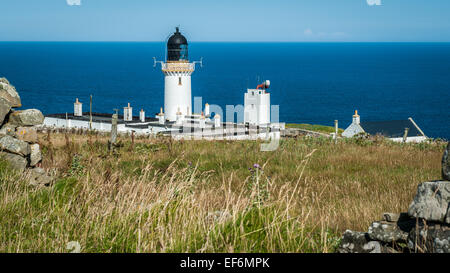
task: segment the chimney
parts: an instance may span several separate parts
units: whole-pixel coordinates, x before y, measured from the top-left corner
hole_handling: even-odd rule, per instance
[[[132,106],[131,108],[130,104],[129,102],[127,107],[124,107],[124,121],[132,121],[133,118],[132,113]]]
[[[165,116],[163,112],[163,108],[161,106],[160,111],[159,115],[158,113],[159,124],[165,124]]]
[[[215,114],[214,119],[214,126],[217,128],[221,127],[221,119],[219,114]]]
[[[83,103],[79,102],[78,98],[76,98],[76,102],[74,104],[74,116],[82,117],[81,116],[83,115],[82,110],[82,104]]]
[[[141,108],[140,115],[140,120],[141,122],[145,122],[145,111],[142,109]]]
[[[199,125],[201,129],[204,129],[206,126],[206,122],[205,117],[203,112],[202,111],[201,116],[199,121]]]
[[[205,117],[210,117],[210,107],[208,103],[206,103],[205,106],[204,113]]]
[[[355,114],[353,115],[353,119],[352,123],[354,124],[358,124],[359,126],[360,122],[360,115],[359,117],[358,112],[359,111],[355,110]]]
[[[183,116],[180,110],[180,108],[178,108],[178,110],[176,114],[176,125],[182,125],[183,121]]]

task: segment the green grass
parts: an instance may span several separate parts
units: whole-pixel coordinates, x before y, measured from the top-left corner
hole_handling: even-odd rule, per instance
[[[317,132],[323,133],[330,134],[335,132],[335,128],[331,126],[318,125],[304,124],[286,124],[286,128],[295,128],[307,130]],[[339,128],[338,129],[338,133],[341,134],[344,130]]]
[[[6,163],[0,160],[0,252],[68,252],[67,244],[72,241],[79,242],[82,252],[333,252],[344,229],[364,230],[373,221],[378,220],[383,212],[398,212],[407,210],[419,182],[439,179],[443,143],[398,144],[378,139],[344,139],[335,144],[328,138],[283,139],[275,152],[260,152],[260,141],[171,141],[165,138],[151,139],[137,139],[133,150],[128,139],[122,138],[123,146],[110,155],[107,151],[107,138],[95,135],[90,145],[85,136],[73,135],[67,144],[64,135],[54,134],[51,145],[41,136],[44,149],[44,168],[53,170],[56,175],[55,183],[49,188],[37,188],[27,185],[26,176],[10,169]],[[253,168],[257,162],[262,168]]]

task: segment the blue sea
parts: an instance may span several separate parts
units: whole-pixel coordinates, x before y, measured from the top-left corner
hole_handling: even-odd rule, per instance
[[[257,84],[267,79],[271,81],[271,102],[280,106],[280,121],[290,123],[304,123],[333,125],[336,118],[342,129],[349,125],[355,109],[359,111],[362,120],[373,121],[405,119],[412,117],[428,136],[450,139],[450,43],[199,43],[192,42],[189,46],[190,60],[197,60],[203,57],[204,66],[196,70],[192,77],[192,94],[203,98],[203,103],[216,104],[221,106],[243,104],[243,95],[247,88],[255,88]],[[122,109],[129,101],[136,111],[143,107],[149,115],[158,112],[163,103],[164,78],[159,66],[154,69],[152,56],[162,61],[165,55],[165,43],[119,43],[1,42],[0,47],[0,77],[7,77],[20,93],[24,108],[39,108],[46,114],[72,112],[75,98],[80,98],[88,111],[89,95],[93,94],[93,111],[98,112],[112,113],[114,108]]]

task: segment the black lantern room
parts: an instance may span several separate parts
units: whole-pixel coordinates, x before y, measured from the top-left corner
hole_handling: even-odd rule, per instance
[[[177,26],[176,28],[176,32],[168,39],[167,46],[167,61],[188,61],[188,43],[186,38],[179,32],[179,28]]]

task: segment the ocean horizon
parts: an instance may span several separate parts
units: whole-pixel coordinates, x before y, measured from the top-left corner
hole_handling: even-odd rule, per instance
[[[359,111],[362,121],[400,120],[412,117],[428,137],[450,139],[450,76],[450,43],[335,42],[192,42],[188,45],[190,60],[195,61],[203,57],[203,68],[198,66],[192,77],[192,97],[202,97],[203,103],[216,104],[222,106],[243,104],[246,90],[265,80],[271,80],[271,103],[280,107],[280,122],[320,124],[334,126],[334,120],[339,120],[339,128],[347,128],[355,109]],[[93,112],[113,113],[113,108],[121,109],[129,102],[133,106],[135,116],[142,107],[152,117],[164,103],[164,77],[159,66],[153,68],[153,57],[162,61],[165,56],[165,42],[0,42],[0,77],[6,77],[17,89],[21,96],[23,108],[38,108],[45,114],[72,112],[75,98],[80,98],[87,112],[89,103],[89,95],[93,94]]]

